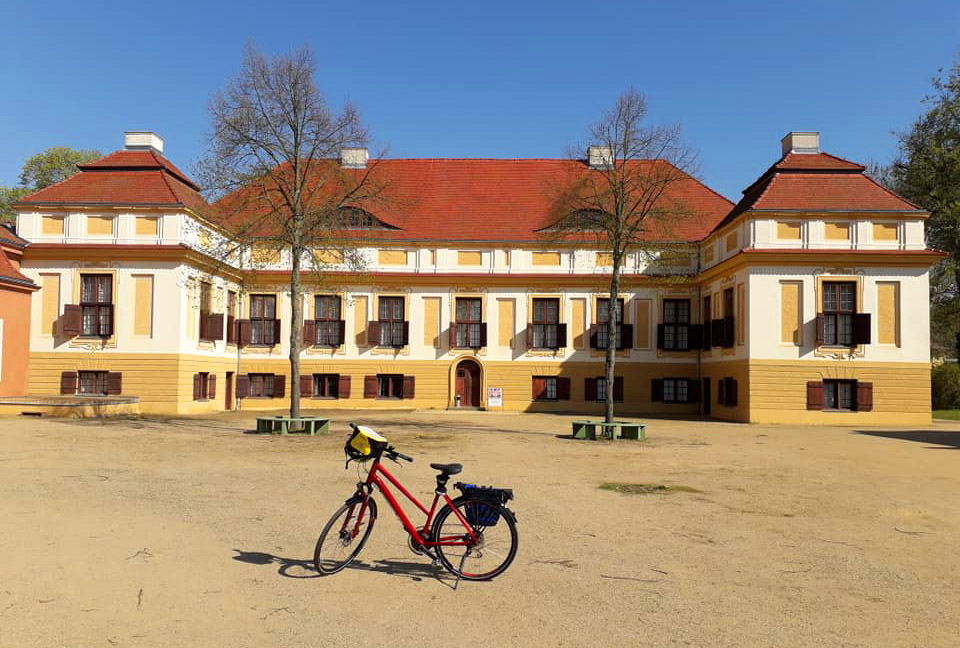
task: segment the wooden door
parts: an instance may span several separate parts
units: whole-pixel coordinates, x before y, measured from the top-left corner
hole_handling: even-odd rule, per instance
[[[475,362],[471,360],[465,360],[458,365],[456,372],[455,394],[460,397],[460,405],[463,407],[478,407],[481,403],[481,375],[480,366]]]
[[[468,406],[468,392],[466,389],[467,371],[463,365],[461,364],[456,371],[455,395],[460,398],[459,406]]]

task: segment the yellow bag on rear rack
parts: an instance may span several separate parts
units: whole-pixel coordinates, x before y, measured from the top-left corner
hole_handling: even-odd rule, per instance
[[[368,426],[357,426],[349,437],[344,447],[345,453],[349,459],[362,462],[378,456],[387,446],[387,439]]]

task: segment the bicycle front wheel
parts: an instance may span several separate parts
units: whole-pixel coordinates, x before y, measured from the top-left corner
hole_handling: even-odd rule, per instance
[[[474,497],[462,496],[452,500],[453,506],[471,526],[477,538],[476,544],[470,544],[470,536],[462,522],[449,505],[442,509],[435,520],[432,531],[432,539],[437,542],[451,541],[469,544],[437,545],[436,551],[441,562],[448,571],[466,580],[489,580],[501,574],[510,566],[517,552],[518,538],[515,521],[512,513],[498,502]]]
[[[361,551],[372,531],[377,515],[377,506],[372,497],[366,497],[366,506],[363,505],[364,498],[357,496],[347,501],[331,518],[325,526],[317,542],[314,555],[314,564],[318,572],[323,575],[330,575],[339,572],[351,563]]]

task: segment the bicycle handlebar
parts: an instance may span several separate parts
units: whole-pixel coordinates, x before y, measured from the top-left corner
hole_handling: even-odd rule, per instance
[[[408,462],[412,462],[415,460],[413,458],[407,455],[403,454],[399,452],[392,446],[388,446],[383,452],[385,454],[391,459],[395,460],[399,458],[404,460]],[[358,428],[356,424],[351,422],[349,425],[355,432]]]

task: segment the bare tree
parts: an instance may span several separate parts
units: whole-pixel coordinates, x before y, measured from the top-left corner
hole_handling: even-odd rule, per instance
[[[619,97],[613,107],[595,124],[588,129],[588,141],[572,150],[571,158],[588,161],[590,169],[576,174],[563,184],[554,202],[550,234],[574,241],[592,240],[597,248],[609,254],[611,269],[606,317],[607,326],[605,422],[614,422],[614,376],[619,333],[617,311],[623,265],[629,253],[639,250],[648,251],[671,239],[675,223],[690,212],[675,189],[677,184],[690,180],[697,166],[696,154],[681,143],[679,126],[649,126],[645,124],[647,109],[645,97],[630,88]]]
[[[249,44],[239,75],[210,101],[212,128],[206,155],[199,165],[201,178],[217,208],[219,219],[230,235],[222,253],[235,264],[258,263],[256,250],[275,252],[289,269],[290,319],[290,417],[300,416],[300,357],[303,347],[303,272],[319,273],[330,264],[330,254],[337,255],[337,264],[355,263],[356,232],[346,235],[350,213],[380,196],[384,185],[372,181],[376,162],[347,169],[338,161],[343,148],[366,146],[368,135],[357,110],[349,103],[339,110],[331,108],[315,84],[315,59],[309,47],[269,59]]]

